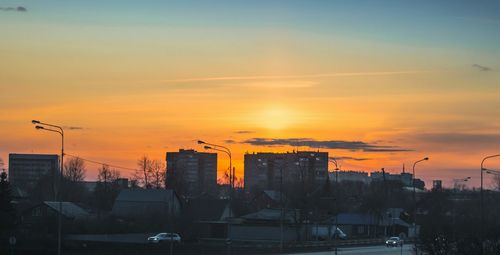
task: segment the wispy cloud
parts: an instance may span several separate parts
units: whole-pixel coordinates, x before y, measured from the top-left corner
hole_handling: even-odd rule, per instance
[[[493,70],[489,67],[477,64],[473,64],[472,67],[473,67],[480,71],[490,71]]]
[[[361,158],[346,156],[342,156],[338,157],[330,157],[331,159],[340,160],[347,160],[362,161],[371,160],[371,158]]]
[[[240,131],[236,131],[233,133],[240,134],[247,134],[254,133],[254,131],[246,130],[238,130]]]
[[[430,71],[414,70],[409,70],[407,71],[390,71],[368,72],[356,72],[334,73],[313,74],[297,75],[279,75],[245,76],[232,76],[210,77],[201,77],[193,78],[175,79],[165,80],[162,82],[169,83],[179,83],[200,82],[221,81],[244,80],[264,80],[287,79],[293,79],[316,78],[338,77],[359,76],[383,76],[392,75],[413,74],[429,72]]]
[[[328,140],[316,140],[309,138],[286,138],[282,139],[266,138],[252,138],[247,140],[242,141],[241,143],[249,144],[259,146],[305,146],[313,148],[336,149],[348,150],[353,151],[376,152],[397,152],[412,151],[409,149],[401,148],[397,146],[391,146],[377,145],[359,141]]]
[[[0,7],[0,11],[11,11],[22,12],[26,12],[27,10],[26,8],[22,6],[17,6],[19,7]]]
[[[231,139],[227,139],[229,140],[224,140],[224,143],[228,144],[232,144],[236,143],[236,141]]]
[[[66,126],[63,128],[70,130],[81,130],[85,129],[84,127],[74,126]]]

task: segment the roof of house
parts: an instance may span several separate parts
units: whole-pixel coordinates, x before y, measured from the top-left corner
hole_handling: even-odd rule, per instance
[[[177,198],[175,194],[172,190],[162,189],[123,189],[119,194],[115,201],[116,202],[122,201],[145,202],[165,202],[167,203],[171,201],[173,194]]]
[[[63,215],[69,218],[83,218],[89,216],[89,213],[77,205],[71,202],[61,202],[62,212]],[[57,212],[60,212],[59,207],[59,202],[53,201],[44,201],[43,204],[44,204]]]
[[[404,221],[399,218],[384,218],[380,223],[380,225],[385,226],[400,225],[398,226],[408,227],[411,225]]]
[[[281,219],[281,209],[273,209],[267,208],[259,211],[241,216],[241,218],[245,219],[245,220],[276,221]],[[293,221],[293,220],[298,218],[298,211],[295,215],[295,211],[287,210],[284,218],[289,221]]]
[[[193,220],[204,221],[214,221],[225,220],[223,219],[230,216],[225,214],[226,212],[226,208],[228,208],[229,204],[228,200],[199,198],[200,199],[192,199],[187,203],[186,208],[186,212]]]
[[[375,218],[373,215],[362,213],[339,213],[336,220],[338,224],[345,225],[373,225],[377,223]]]
[[[272,190],[264,190],[263,193],[268,196],[268,197],[276,202],[280,202],[282,198],[284,201],[285,197],[280,191]]]

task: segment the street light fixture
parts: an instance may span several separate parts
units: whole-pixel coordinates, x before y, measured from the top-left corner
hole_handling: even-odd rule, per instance
[[[58,226],[58,241],[57,254],[59,255],[61,254],[62,222],[62,193],[61,188],[62,190],[63,174],[64,150],[64,132],[63,127],[47,123],[44,123],[38,120],[31,120],[32,124],[37,125],[34,127],[38,130],[42,130],[57,133],[61,135],[61,154],[60,167],[59,184],[59,188],[56,193],[57,199],[59,203]],[[52,128],[46,128],[50,126]]]
[[[209,150],[213,150],[222,152],[227,154],[229,158],[230,169],[229,170],[229,187],[230,185],[229,194],[229,208],[230,206],[229,214],[229,218],[231,218],[231,214],[232,196],[234,185],[234,170],[232,167],[232,154],[229,148],[228,148],[224,146],[206,142],[198,139],[197,143],[200,144],[205,144],[204,149]],[[230,232],[231,226],[228,218],[227,227],[227,238],[228,236],[226,243],[228,245],[227,250],[227,254],[230,255],[231,253],[231,243],[230,236],[231,230]]]
[[[468,182],[471,178],[472,177],[465,177],[467,178],[453,179],[454,185],[454,190],[459,190],[460,188],[460,183],[464,183]]]
[[[415,161],[413,165],[413,181],[412,179],[413,191],[414,209],[414,231],[415,237],[417,234],[417,223],[416,225],[417,217],[417,207],[416,196],[415,173],[415,166],[420,162],[424,161],[428,161],[429,159],[430,158],[426,157],[425,158]],[[416,254],[418,254],[418,249],[416,244],[415,246]]]
[[[338,171],[339,171],[341,166],[340,165],[335,158],[329,158],[329,161],[333,163],[335,166],[335,181],[337,185],[338,182]]]
[[[493,171],[492,170],[484,168],[484,162],[488,159],[498,157],[500,157],[500,153],[495,155],[491,155],[486,157],[481,161],[480,174],[480,201],[481,221],[481,255],[484,254],[484,245],[483,247],[484,239],[484,197],[483,192],[484,194],[483,187],[483,172]]]

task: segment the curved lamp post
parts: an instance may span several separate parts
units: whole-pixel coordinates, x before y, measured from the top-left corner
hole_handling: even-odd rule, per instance
[[[484,194],[483,187],[483,172],[492,173],[497,171],[495,171],[484,168],[484,162],[488,159],[498,157],[500,157],[500,153],[495,155],[491,155],[486,157],[482,159],[481,163],[480,172],[480,201],[481,221],[481,251],[480,255],[484,254],[484,248],[483,244],[484,240],[484,209],[483,211],[484,205],[484,197],[483,192]]]
[[[329,158],[330,163],[331,162],[335,165],[335,169],[334,169],[336,174],[335,177],[335,181],[337,185],[338,182],[338,171],[339,171],[341,166],[340,165],[336,159],[334,158]]]
[[[338,213],[336,213],[335,216],[334,221],[335,219],[334,230],[334,254],[337,255],[338,253],[337,237],[338,217]],[[335,158],[329,158],[329,161],[333,163],[335,166],[335,182],[337,186],[338,184],[338,171],[339,171],[341,166]],[[338,189],[337,187],[336,189]]]
[[[229,184],[230,188],[229,195],[229,208],[230,206],[229,214],[229,218],[231,218],[231,213],[232,207],[231,209],[232,201],[232,196],[234,185],[234,170],[232,167],[232,154],[229,148],[228,148],[224,146],[206,142],[198,139],[197,143],[200,144],[204,144],[204,149],[209,150],[213,150],[225,153],[228,155],[229,159],[230,168],[229,171]],[[231,226],[228,218],[227,227],[228,231],[226,244],[228,245],[227,250],[227,254],[230,255],[231,253],[231,247],[230,232]]]
[[[430,158],[426,157],[425,158],[418,160],[414,162],[412,170],[413,170],[413,181],[412,179],[413,191],[414,209],[414,233],[416,236],[417,232],[417,223],[416,225],[417,217],[417,206],[416,197],[415,174],[415,166],[419,163],[424,161],[428,161],[429,159]],[[416,254],[418,254],[418,249],[416,245],[415,246]]]
[[[59,184],[59,188],[56,193],[57,199],[59,203],[58,226],[58,241],[57,254],[59,255],[61,254],[61,250],[62,216],[62,190],[63,172],[64,150],[64,132],[63,127],[43,122],[36,120],[32,120],[32,124],[37,125],[34,127],[38,130],[53,132],[57,133],[61,135],[61,154],[60,167]]]

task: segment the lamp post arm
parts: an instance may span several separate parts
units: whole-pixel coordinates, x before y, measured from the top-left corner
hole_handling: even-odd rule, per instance
[[[486,170],[483,166],[485,161],[488,159],[496,157],[500,157],[500,154],[498,154],[494,155],[488,156],[484,158],[483,159],[481,162],[481,170]]]
[[[228,151],[219,149],[217,148],[215,148],[213,147],[209,149],[213,150],[225,153],[226,154],[230,157],[231,157],[231,155]]]
[[[224,149],[225,152],[229,155],[231,155],[231,153],[230,149],[224,146],[210,143],[206,142],[204,142],[205,144],[215,147],[214,149],[213,147],[214,151],[217,147],[220,148]],[[223,150],[219,149],[217,150],[221,151]]]
[[[59,129],[62,133],[64,132],[62,127],[57,125],[50,124],[48,123],[40,122],[37,124],[42,125],[53,127]]]

